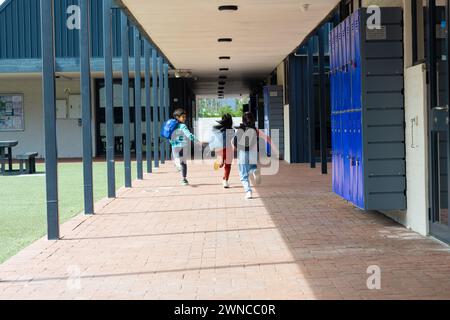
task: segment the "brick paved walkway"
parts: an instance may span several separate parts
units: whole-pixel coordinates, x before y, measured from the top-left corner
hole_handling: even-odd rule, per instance
[[[5,299],[285,299],[305,299],[450,298],[450,249],[445,246],[409,231],[377,213],[363,213],[353,208],[330,192],[330,177],[320,175],[318,170],[311,170],[302,165],[282,166],[280,174],[275,177],[266,177],[263,184],[255,193],[257,199],[246,202],[235,171],[232,179],[233,189],[222,190],[218,175],[208,166],[195,165],[190,167],[191,187],[178,187],[178,176],[171,165],[165,165],[158,172],[135,184],[135,189],[121,191],[117,200],[98,204],[100,214],[89,218],[80,215],[62,227],[64,239],[58,242],[40,240],[0,266],[0,298]],[[381,290],[367,290],[367,268],[372,265],[380,266],[382,274]]]

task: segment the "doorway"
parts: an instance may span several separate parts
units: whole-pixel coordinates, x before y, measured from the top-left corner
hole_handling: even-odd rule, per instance
[[[449,66],[448,62],[449,52],[448,32],[449,0],[443,1],[427,0],[424,8],[425,38],[425,56],[427,63],[428,105],[430,110],[429,115],[429,146],[430,206],[429,219],[431,235],[450,244],[450,222],[448,217],[449,199],[449,158],[450,146],[448,116],[450,88],[449,83]]]

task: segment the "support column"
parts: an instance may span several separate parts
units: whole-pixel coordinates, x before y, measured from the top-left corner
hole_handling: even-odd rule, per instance
[[[319,31],[319,93],[320,117],[320,133],[321,155],[321,168],[322,174],[328,174],[328,169],[327,167],[328,163],[328,157],[327,122],[327,116],[326,95],[328,94],[325,88],[325,43],[328,39],[327,40],[326,30],[323,26]]]
[[[170,117],[170,100],[169,81],[168,72],[169,68],[168,64],[165,63],[163,67],[164,75],[164,106],[165,116],[163,120],[168,121]],[[166,156],[166,160],[170,160],[171,156],[170,149],[170,145],[167,140],[166,142],[165,140]]]
[[[134,39],[135,65],[135,127],[136,135],[135,133],[136,154],[137,176],[138,181],[143,179],[143,167],[142,144],[142,110],[141,87],[141,57],[142,43],[139,32],[138,28],[133,28],[135,29],[134,34],[135,38]]]
[[[151,116],[152,118],[151,109],[151,77],[150,73],[151,65],[150,61],[151,57],[151,46],[148,41],[145,41],[145,86],[146,102],[145,106],[146,130],[146,155],[147,173],[152,173],[152,138],[151,131],[152,125]]]
[[[152,79],[153,113],[153,128],[154,133],[153,137],[154,145],[153,149],[154,153],[154,160],[155,168],[159,168],[159,132],[160,134],[159,125],[158,94],[158,90],[157,85],[158,87],[157,66],[157,52],[153,48],[152,53]]]
[[[308,47],[307,70],[307,86],[308,114],[309,122],[308,120],[309,134],[310,160],[310,164],[311,168],[316,168],[315,147],[315,108],[314,85],[314,35],[308,42],[307,49]]]
[[[450,51],[450,13],[450,0],[446,0],[446,18],[447,23],[446,25],[447,29],[446,54],[448,58]],[[447,141],[447,169],[448,167],[447,174],[447,182],[450,187],[450,122],[448,122]],[[450,104],[450,63],[447,62],[447,78],[448,76],[446,92],[447,90],[447,104],[448,102],[447,108]],[[450,213],[450,190],[447,188],[448,211]],[[447,223],[450,228],[450,219],[447,219]]]
[[[115,177],[115,147],[114,124],[113,89],[113,76],[112,53],[112,17],[111,0],[103,0],[103,39],[105,80],[105,96],[106,130],[106,154],[107,168],[108,190],[108,198],[116,198]]]
[[[158,98],[158,103],[160,119],[160,126],[162,127],[164,123],[164,87],[163,66],[163,61],[162,57],[158,57],[158,87],[159,91]],[[161,159],[161,163],[164,164],[165,162],[165,149],[164,142],[161,142],[160,145]]]
[[[59,223],[58,190],[57,150],[56,127],[56,106],[55,83],[55,59],[54,36],[54,4],[53,0],[41,0],[41,30],[42,38],[41,42],[42,50],[42,71],[44,118],[45,152],[46,188],[47,214],[47,218],[48,240],[58,240],[60,236]]]
[[[88,215],[94,214],[93,185],[93,160],[92,141],[91,90],[90,48],[90,0],[80,0],[81,21],[80,40],[81,93],[82,99],[82,109],[83,153],[83,165],[84,187],[84,212]]]
[[[130,93],[129,80],[130,82],[129,73],[129,26],[128,19],[125,13],[121,11],[121,41],[122,63],[122,89],[123,121],[123,153],[124,159],[125,181],[125,188],[132,188],[131,157],[130,120]]]

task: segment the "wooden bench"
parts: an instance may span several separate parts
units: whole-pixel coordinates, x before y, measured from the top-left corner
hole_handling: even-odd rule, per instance
[[[30,152],[20,155],[16,157],[18,161],[19,159],[20,165],[20,173],[23,174],[27,174],[25,173],[31,174],[36,173],[36,169],[35,160],[39,153],[35,152]],[[24,166],[24,162],[26,165],[26,171],[24,167]]]

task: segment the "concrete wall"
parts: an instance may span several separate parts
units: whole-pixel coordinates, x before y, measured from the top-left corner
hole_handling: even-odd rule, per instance
[[[4,78],[0,80],[0,94],[11,93],[20,93],[24,95],[24,121],[25,130],[20,132],[0,132],[0,140],[19,140],[19,145],[13,149],[13,155],[29,152],[38,152],[41,159],[44,155],[44,140],[43,117],[42,94],[42,83],[40,78],[14,79],[6,79]],[[59,158],[77,158],[82,157],[82,130],[77,119],[57,119],[57,126],[58,154]],[[72,94],[80,94],[80,80],[69,80],[57,79],[56,84],[56,95],[57,99],[66,99],[65,89],[69,88]],[[95,128],[93,118],[93,131]],[[94,137],[92,142],[96,143]],[[95,130],[92,135],[95,136]],[[95,150],[95,144],[93,149]]]

